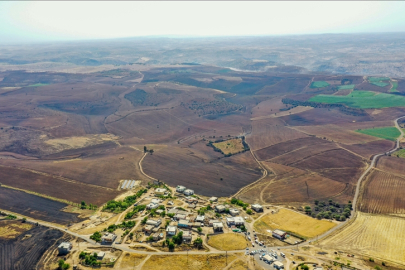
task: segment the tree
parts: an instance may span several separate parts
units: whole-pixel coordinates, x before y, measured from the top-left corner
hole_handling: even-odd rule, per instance
[[[174,243],[170,241],[168,244],[168,246],[169,250],[173,251],[175,247],[175,244]]]
[[[203,242],[203,241],[199,236],[198,238],[194,240],[193,244],[199,248],[202,246]]]
[[[132,231],[129,235],[129,237],[132,241],[134,234]]]
[[[59,269],[64,270],[66,270],[70,268],[70,264],[64,263],[66,262],[62,259],[58,261],[58,263]]]
[[[202,232],[202,228],[200,227],[197,228],[197,229],[200,234]]]
[[[301,269],[305,270],[309,270],[309,267],[308,266],[304,264],[304,265],[301,266]]]
[[[251,215],[253,213],[251,209],[247,209],[246,212],[247,214]]]
[[[146,153],[148,151],[146,146],[144,146],[144,153]]]
[[[154,150],[152,149],[149,150],[149,151],[151,155],[153,154]]]
[[[146,224],[146,223],[148,219],[148,217],[145,217],[141,222],[142,224]]]
[[[90,236],[90,239],[95,240],[93,241],[100,242],[101,240],[101,238],[102,236],[100,232],[96,231],[97,232],[93,233],[94,234]]]

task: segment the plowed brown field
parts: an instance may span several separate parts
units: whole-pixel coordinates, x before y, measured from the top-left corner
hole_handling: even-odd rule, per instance
[[[391,214],[405,217],[405,200],[404,196],[405,190],[405,177],[400,177],[389,173],[376,170],[373,170],[364,184],[364,191],[362,195],[359,209],[363,212],[377,214]]]

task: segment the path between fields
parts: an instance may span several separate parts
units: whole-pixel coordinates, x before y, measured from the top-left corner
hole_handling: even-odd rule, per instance
[[[141,172],[143,175],[152,180],[153,180],[157,181],[158,180],[148,175],[143,171],[142,164],[143,159],[145,158],[148,153],[146,152],[140,160],[138,164]]]

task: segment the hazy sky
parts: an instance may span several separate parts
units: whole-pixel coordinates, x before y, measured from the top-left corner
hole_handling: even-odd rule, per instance
[[[396,32],[405,30],[405,2],[353,2],[349,1],[337,2],[228,2],[112,2],[47,2],[6,2],[0,1],[0,44],[12,42],[109,38],[156,35],[218,36],[229,35],[274,35],[297,34],[328,33],[383,32]]]

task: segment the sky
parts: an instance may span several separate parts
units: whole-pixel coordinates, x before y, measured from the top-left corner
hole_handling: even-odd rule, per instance
[[[144,36],[220,36],[277,35],[315,34],[330,33],[402,32],[405,28],[405,1],[390,2],[364,1],[355,2],[351,1],[317,1],[251,2],[229,1],[173,2],[169,1],[157,2],[121,2],[91,1],[87,2],[79,1],[51,2],[47,1],[39,2],[14,2],[0,1],[0,44],[11,43],[53,41],[101,39]]]

